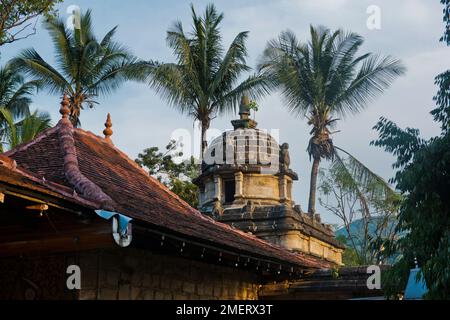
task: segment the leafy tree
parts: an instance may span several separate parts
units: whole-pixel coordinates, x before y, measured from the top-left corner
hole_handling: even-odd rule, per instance
[[[149,68],[150,84],[159,94],[173,106],[177,107],[182,113],[186,114],[199,122],[201,126],[201,147],[202,155],[207,145],[206,134],[211,122],[218,114],[234,109],[239,102],[242,95],[246,94],[253,98],[257,98],[268,92],[268,84],[265,78],[257,75],[250,76],[242,82],[237,84],[243,73],[251,69],[246,63],[247,52],[245,42],[248,36],[248,32],[240,32],[234,39],[226,52],[224,50],[219,26],[223,18],[223,14],[219,14],[214,6],[211,4],[206,7],[203,17],[197,15],[191,4],[193,30],[188,34],[186,34],[180,21],[176,22],[167,33],[167,42],[176,57],[176,63],[151,63]]]
[[[36,111],[31,114],[27,114],[18,121],[11,111],[4,108],[0,108],[0,114],[3,120],[0,126],[0,135],[1,141],[0,148],[0,152],[3,152],[7,149],[12,149],[21,144],[32,140],[42,131],[52,126],[49,113]]]
[[[322,196],[319,199],[320,204],[333,214],[339,218],[345,230],[343,241],[346,246],[347,257],[352,265],[362,265],[386,263],[386,258],[381,255],[382,248],[381,243],[387,240],[394,240],[397,236],[395,229],[396,215],[400,201],[400,196],[392,190],[385,192],[384,183],[372,180],[367,181],[358,179],[348,168],[352,168],[351,159],[345,159],[346,167],[335,161],[328,171],[320,171],[320,182],[319,191]]]
[[[402,129],[387,119],[381,118],[375,127],[379,134],[379,138],[373,144],[383,148],[397,157],[396,161],[393,166],[397,171],[393,180],[404,196],[399,215],[398,232],[404,232],[405,236],[397,241],[390,241],[385,244],[387,256],[398,252],[402,254],[401,258],[385,276],[384,283],[385,292],[389,296],[395,296],[401,294],[406,285],[410,269],[414,266],[414,259],[417,259],[429,291],[426,298],[435,299],[450,299],[450,198],[449,194],[450,186],[450,69],[437,76],[435,82],[438,87],[438,92],[434,98],[437,107],[431,113],[435,121],[440,123],[442,131],[440,135],[427,140],[421,138],[419,130],[410,128]],[[448,32],[441,40],[449,43]],[[444,21],[448,21],[448,13],[444,10]],[[442,1],[448,10],[448,2]]]
[[[50,15],[54,13],[54,8],[57,3],[62,2],[62,0],[0,0],[0,46],[22,39],[23,39],[35,34],[36,30],[35,26],[37,17],[41,15]]]
[[[336,149],[331,138],[333,128],[336,124],[338,117],[360,112],[371,101],[388,87],[396,77],[404,73],[405,69],[399,61],[388,56],[384,57],[368,53],[357,56],[357,52],[363,43],[363,38],[357,34],[340,30],[332,32],[324,27],[317,27],[310,26],[310,41],[306,43],[300,42],[291,31],[282,32],[277,39],[269,41],[260,64],[260,69],[271,81],[275,86],[279,87],[289,109],[295,114],[306,118],[311,126],[311,137],[308,147],[308,152],[313,161],[311,176],[308,212],[314,214],[315,208],[317,179],[319,164],[322,159],[333,160],[337,155]]]
[[[146,149],[138,155],[138,159],[135,161],[142,167],[146,167],[149,173],[163,183],[172,191],[195,208],[198,206],[198,187],[191,181],[199,175],[199,169],[193,158],[188,161],[178,163],[174,162],[174,158],[183,156],[182,152],[177,152],[176,150],[178,146],[177,142],[172,139],[166,147],[164,152],[160,152],[158,147],[153,147]]]
[[[14,66],[21,70],[41,83],[51,93],[60,95],[67,92],[69,100],[70,117],[74,125],[80,125],[79,118],[81,112],[86,106],[93,108],[97,103],[96,98],[100,95],[108,95],[121,86],[125,81],[142,79],[142,73],[139,63],[124,46],[114,41],[113,38],[117,27],[112,29],[98,42],[92,31],[91,11],[88,11],[80,17],[80,29],[68,30],[62,19],[49,19],[44,24],[53,41],[57,67],[53,67],[47,62],[33,49],[24,50],[17,58],[13,60]]]

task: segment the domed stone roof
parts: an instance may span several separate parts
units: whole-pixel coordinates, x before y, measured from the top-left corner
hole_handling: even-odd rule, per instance
[[[287,171],[294,179],[298,179],[296,175],[292,170],[288,170],[289,163],[284,168],[280,168],[285,164],[285,159],[282,159],[284,150],[287,154],[288,145],[284,143],[281,147],[274,137],[265,130],[256,129],[257,122],[250,118],[250,103],[248,97],[244,96],[241,101],[239,112],[240,118],[232,121],[231,120],[234,130],[229,130],[213,140],[205,151],[204,156],[202,170],[203,173],[216,171],[229,170],[243,170],[247,172],[263,172],[275,174],[282,170]]]
[[[205,162],[207,166],[216,165],[252,165],[269,166],[278,165],[279,159],[280,146],[274,138],[265,131],[254,128],[237,128],[234,130],[226,131],[220,136],[214,139],[210,144],[205,152]]]

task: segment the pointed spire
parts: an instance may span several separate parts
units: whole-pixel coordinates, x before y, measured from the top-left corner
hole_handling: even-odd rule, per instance
[[[251,128],[252,129],[256,128],[257,124],[257,122],[252,119],[250,119],[250,101],[248,97],[249,96],[243,95],[241,99],[241,102],[239,107],[239,111],[240,119],[234,120],[231,121],[232,124],[235,130],[240,129],[247,129]]]
[[[112,143],[110,136],[111,137],[113,133],[113,132],[111,128],[112,127],[112,123],[110,114],[108,113],[106,122],[105,123],[105,131],[104,129],[103,133],[105,136],[105,140],[106,140],[111,143]]]
[[[63,98],[61,104],[60,110],[59,111],[62,116],[62,119],[68,119],[70,112],[69,105],[70,103],[66,93],[64,93]]]
[[[250,102],[248,96],[244,95],[243,95],[241,99],[239,110],[240,119],[243,120],[248,119],[250,115],[250,111],[249,106]]]

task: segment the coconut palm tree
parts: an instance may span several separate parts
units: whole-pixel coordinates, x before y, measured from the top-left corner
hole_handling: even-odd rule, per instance
[[[206,8],[204,16],[198,16],[191,4],[193,30],[187,35],[183,29],[182,23],[178,21],[168,30],[166,39],[176,58],[176,63],[150,63],[150,85],[166,100],[181,111],[200,123],[201,129],[201,145],[202,155],[207,145],[206,132],[210,126],[211,120],[221,113],[233,110],[239,102],[244,93],[255,99],[268,92],[269,84],[263,76],[251,75],[239,84],[238,81],[244,72],[248,72],[250,68],[246,63],[247,52],[245,44],[249,32],[241,32],[234,39],[228,49],[224,50],[219,26],[223,18],[223,14],[219,14],[214,6],[210,4]]]
[[[25,82],[24,77],[10,64],[6,64],[5,66],[0,68],[0,107],[11,112],[15,116],[21,116],[25,114],[29,111],[29,106],[31,103],[30,95],[40,86],[36,81]]]
[[[3,152],[7,149],[11,149],[21,144],[32,140],[42,131],[52,126],[50,115],[45,112],[34,111],[32,114],[28,113],[19,120],[14,115],[11,111],[5,108],[0,108],[0,115],[2,119],[2,123],[0,125],[0,152]]]
[[[17,58],[13,60],[14,65],[29,76],[39,81],[50,93],[60,95],[67,92],[70,103],[70,117],[74,125],[79,125],[80,112],[87,106],[91,109],[97,103],[96,99],[100,95],[107,95],[118,88],[126,81],[139,78],[139,63],[123,45],[112,40],[117,27],[113,28],[99,41],[95,38],[92,28],[91,13],[89,9],[85,14],[81,15],[80,28],[72,30],[67,29],[62,19],[51,18],[44,22],[44,26],[48,31],[53,41],[55,51],[56,65],[53,66],[45,60],[33,49],[24,50]]]
[[[357,113],[364,109],[373,99],[387,89],[396,77],[404,73],[405,69],[399,60],[389,57],[383,57],[369,53],[356,56],[359,49],[363,43],[363,38],[357,34],[340,30],[332,32],[328,28],[310,26],[310,32],[311,40],[306,43],[301,43],[291,31],[282,32],[277,39],[271,40],[267,45],[259,66],[261,72],[271,80],[273,84],[279,87],[289,109],[295,114],[306,118],[311,128],[311,137],[307,150],[313,161],[311,173],[310,190],[308,212],[314,215],[315,209],[317,178],[320,161],[324,159],[341,161],[331,137],[338,118]],[[355,168],[359,171],[363,169],[362,164],[352,157]],[[370,176],[370,171],[365,171],[364,177]],[[378,179],[376,175],[372,179]]]

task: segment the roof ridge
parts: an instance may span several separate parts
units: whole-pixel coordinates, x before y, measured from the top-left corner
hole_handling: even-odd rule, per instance
[[[68,181],[75,189],[78,192],[88,199],[99,203],[102,209],[113,211],[115,202],[106,194],[103,191],[99,186],[85,176],[80,170],[76,151],[75,142],[73,135],[74,129],[73,125],[70,120],[66,118],[62,118],[58,123],[59,131],[59,139],[61,148],[63,152],[63,160],[64,162],[63,167],[65,176]]]

